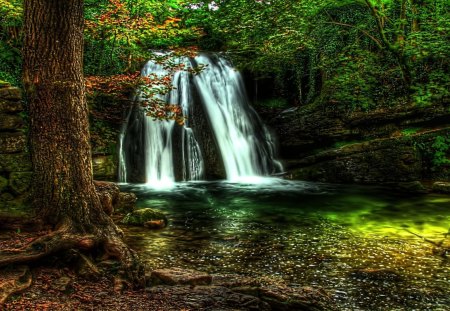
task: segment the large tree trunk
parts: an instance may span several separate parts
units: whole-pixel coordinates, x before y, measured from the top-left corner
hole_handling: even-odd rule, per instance
[[[34,184],[34,204],[39,211],[39,215],[52,224],[57,225],[68,222],[77,227],[78,230],[92,230],[89,226],[93,220],[102,220],[102,209],[93,182],[92,167],[88,126],[88,114],[84,88],[84,81],[82,69],[83,53],[83,1],[35,0],[25,0],[24,81],[28,98],[30,121],[30,138],[33,167],[35,173]]]
[[[119,259],[124,265],[124,270],[133,281],[143,281],[142,268],[137,257],[123,242],[121,231],[103,211],[93,180],[88,121],[88,111],[85,95],[82,67],[83,61],[83,0],[24,0],[25,23],[24,62],[24,82],[29,106],[31,151],[34,172],[33,203],[37,210],[37,215],[56,230],[50,234],[33,242],[31,246],[16,252],[11,252],[10,256],[0,256],[0,266],[14,262],[24,262],[35,259],[73,247],[87,249],[103,246],[106,253]]]

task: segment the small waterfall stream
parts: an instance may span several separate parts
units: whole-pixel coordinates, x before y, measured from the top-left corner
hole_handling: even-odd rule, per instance
[[[173,88],[170,93],[160,98],[171,104],[179,105],[187,118],[183,127],[172,121],[161,121],[146,117],[143,109],[137,106],[130,111],[120,136],[119,149],[119,177],[121,182],[144,182],[154,187],[166,187],[178,180],[203,180],[207,175],[207,170],[221,162],[225,175],[221,177],[234,182],[255,182],[259,177],[281,172],[283,167],[274,157],[274,142],[268,130],[262,123],[255,111],[249,106],[242,77],[224,57],[202,54],[194,58],[177,58],[176,61],[184,63],[188,67],[193,68],[199,65],[206,66],[199,74],[194,75],[185,70],[177,71],[172,78]],[[160,63],[149,61],[142,70],[142,75],[156,75],[161,77],[169,73]],[[204,132],[209,131],[212,135]],[[216,167],[217,172],[221,169]]]

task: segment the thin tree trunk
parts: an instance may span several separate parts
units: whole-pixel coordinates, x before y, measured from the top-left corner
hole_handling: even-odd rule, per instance
[[[397,38],[397,43],[401,49],[402,48],[404,47],[405,40],[406,20],[406,0],[402,0],[401,2],[400,11],[400,17],[399,19],[400,23]]]

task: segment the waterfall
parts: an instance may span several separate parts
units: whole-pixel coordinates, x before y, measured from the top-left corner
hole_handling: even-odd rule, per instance
[[[281,172],[283,167],[274,157],[274,142],[268,130],[248,102],[242,77],[227,60],[216,55],[202,54],[194,58],[177,58],[170,60],[185,64],[185,68],[196,68],[199,64],[205,68],[195,75],[186,70],[177,71],[172,78],[173,89],[167,95],[159,97],[168,103],[180,106],[186,119],[185,124],[181,126],[172,121],[161,121],[146,117],[143,108],[137,104],[128,114],[120,136],[119,147],[119,177],[121,182],[144,182],[154,186],[164,186],[172,184],[177,180],[201,180],[211,175],[207,170],[224,171],[222,178],[232,181],[251,181],[259,177]],[[169,73],[162,64],[150,60],[142,69],[142,76],[155,75],[161,77]],[[222,174],[216,172],[214,177]]]

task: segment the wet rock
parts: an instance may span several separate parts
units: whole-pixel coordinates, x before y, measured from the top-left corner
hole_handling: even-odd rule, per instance
[[[27,149],[26,148],[26,136],[23,134],[19,132],[15,133],[0,133],[0,153],[15,153],[22,152]]]
[[[120,192],[117,204],[115,207],[115,211],[119,213],[130,213],[134,211],[136,206],[137,197],[134,193]]]
[[[361,269],[355,270],[350,273],[350,276],[355,278],[364,280],[364,279],[372,281],[384,281],[399,282],[403,280],[403,278],[400,274],[395,271],[388,269],[378,269],[364,268],[366,269]]]
[[[31,171],[32,167],[30,156],[29,154],[25,153],[19,153],[17,154],[0,154],[0,172],[24,172]]]
[[[266,311],[272,310],[269,305],[256,297],[235,292],[227,288],[218,286],[157,286],[146,289],[151,299],[158,299],[158,297],[164,297],[173,301],[181,301],[180,310],[186,308],[193,310],[243,310]]]
[[[26,266],[21,266],[10,269],[0,271],[0,307],[6,300],[11,294],[17,293],[26,289],[31,285],[32,281],[32,277],[28,267]]]
[[[320,288],[304,287],[290,287],[283,282],[275,281],[271,281],[267,279],[262,280],[255,278],[246,277],[230,274],[232,275],[215,275],[213,279],[214,285],[227,287],[236,292],[257,297],[268,304],[272,310],[336,310],[330,295],[324,290]]]
[[[153,209],[149,208],[145,208],[143,209],[139,209],[127,214],[127,215],[123,218],[122,223],[128,225],[140,226],[144,226],[147,223],[154,221],[162,221],[166,227],[167,223],[167,218],[163,212]]]
[[[211,284],[212,280],[212,276],[206,273],[194,270],[189,269],[175,268],[169,268],[167,269],[160,269],[152,271],[150,278],[152,286],[153,285],[207,285]]]
[[[270,305],[273,311],[274,310],[298,311],[303,310],[307,311],[312,310],[316,311],[321,310],[334,310],[333,304],[330,298],[325,291],[310,287],[290,288],[282,286],[273,286],[271,287],[262,287],[259,292],[259,297]]]
[[[412,181],[410,182],[400,182],[392,185],[392,188],[399,191],[407,193],[417,193],[424,194],[428,192],[427,190],[420,181]]]
[[[103,208],[106,214],[111,215],[114,211],[115,206],[119,200],[119,196],[120,190],[118,186],[115,183],[102,181],[94,181],[95,187]]]
[[[22,94],[20,89],[15,87],[3,87],[1,88],[0,89],[0,98],[10,100],[19,100],[22,98]]]
[[[441,193],[450,194],[450,182],[434,182],[432,186],[432,190],[435,192]]]
[[[14,172],[10,174],[10,187],[15,193],[19,195],[24,193],[27,192],[30,187],[33,173],[31,172]]]
[[[165,220],[152,220],[144,223],[144,227],[151,229],[163,229],[166,225],[167,224],[163,221]]]
[[[24,122],[22,118],[20,116],[14,115],[4,114],[0,113],[0,130],[16,130],[21,128],[24,126]]]

